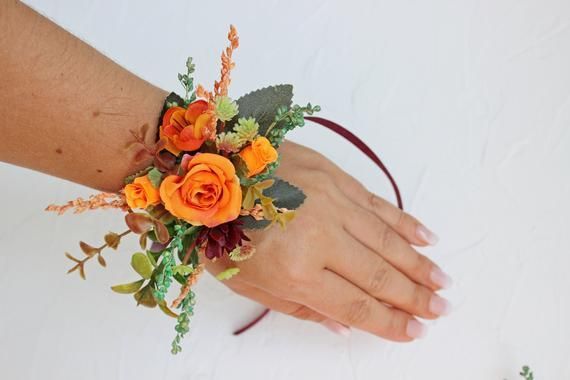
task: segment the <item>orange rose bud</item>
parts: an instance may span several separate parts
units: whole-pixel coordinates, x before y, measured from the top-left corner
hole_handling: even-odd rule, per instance
[[[128,184],[123,188],[128,206],[132,209],[144,209],[151,205],[154,205],[160,203],[160,197],[159,190],[154,187],[150,181],[147,175],[135,178],[132,184]]]
[[[177,156],[183,151],[194,151],[200,148],[206,139],[204,132],[212,116],[208,112],[208,103],[202,99],[189,104],[187,109],[180,107],[171,107],[164,113],[162,124],[159,129],[160,138],[166,141],[165,149]]]
[[[220,155],[211,153],[201,153],[192,158],[188,164],[187,171],[184,176],[171,175],[165,178],[160,187],[160,196],[165,207],[171,214],[194,225],[204,225],[210,228],[233,220],[238,217],[241,209],[242,195],[239,179],[236,174],[234,166],[230,160]]]
[[[278,157],[277,151],[266,137],[261,136],[257,138],[249,145],[240,152],[239,155],[246,164],[248,171],[247,177],[251,177],[262,172],[268,164],[276,161]]]

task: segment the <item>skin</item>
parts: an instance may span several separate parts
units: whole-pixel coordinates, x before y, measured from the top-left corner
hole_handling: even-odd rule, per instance
[[[277,174],[304,190],[308,198],[286,230],[277,228],[249,233],[258,252],[249,260],[238,263],[240,274],[224,283],[233,290],[270,308],[298,318],[320,322],[339,333],[354,327],[394,341],[410,341],[422,335],[424,331],[417,318],[435,319],[448,311],[447,303],[435,293],[449,282],[436,265],[412,247],[428,245],[429,236],[419,234],[421,222],[371,192],[329,160],[311,149],[287,141],[281,148],[282,162]],[[123,178],[148,165],[150,160],[135,162],[136,150],[124,148],[133,138],[129,130],[137,130],[146,123],[150,127],[145,140],[150,144],[156,139],[158,117],[167,93],[132,74],[81,41],[19,2],[2,0],[0,7],[0,121],[1,128],[0,160],[39,171],[101,190],[118,191],[122,186]],[[225,259],[208,263],[208,269],[215,274],[234,264]]]

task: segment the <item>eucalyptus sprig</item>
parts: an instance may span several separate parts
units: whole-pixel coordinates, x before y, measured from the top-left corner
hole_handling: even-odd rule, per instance
[[[121,238],[130,233],[130,229],[119,234],[112,232],[107,233],[104,238],[105,242],[106,243],[98,247],[94,247],[82,241],[79,244],[81,249],[86,256],[85,258],[81,260],[73,256],[69,252],[64,253],[66,257],[76,263],[67,273],[71,273],[78,270],[80,277],[85,280],[86,279],[85,270],[85,263],[91,259],[97,257],[98,262],[102,267],[106,267],[106,262],[102,255],[102,251],[106,248],[111,248],[116,250],[120,242]]]
[[[179,73],[178,75],[178,79],[184,88],[185,90],[185,94],[184,98],[186,105],[193,102],[197,98],[194,89],[194,81],[192,75],[195,70],[195,66],[192,61],[192,57],[188,57],[186,63],[186,67],[187,71],[185,74]]]

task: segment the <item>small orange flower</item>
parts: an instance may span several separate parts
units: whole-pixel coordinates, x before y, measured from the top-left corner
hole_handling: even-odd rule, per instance
[[[249,145],[242,150],[239,155],[246,164],[248,171],[247,177],[251,177],[262,172],[268,164],[276,161],[278,157],[278,153],[266,137],[261,136],[257,138]]]
[[[183,151],[194,151],[200,148],[206,139],[204,132],[205,127],[209,126],[211,115],[208,111],[208,103],[203,100],[199,100],[190,104],[187,109],[180,107],[172,107],[167,110],[163,117],[163,122],[159,129],[160,137],[166,141],[165,149],[177,156]]]
[[[124,189],[127,204],[132,209],[141,208],[139,209],[144,209],[151,205],[154,205],[160,203],[160,195],[158,189],[155,188],[150,181],[147,175],[135,178],[133,183],[126,185]]]
[[[242,195],[239,179],[235,173],[235,169],[230,160],[220,155],[211,153],[201,153],[192,158],[189,162],[185,176],[170,175],[163,180],[160,189],[160,196],[166,209],[174,216],[185,220],[193,225],[204,225],[210,228],[233,220],[238,217],[241,209]]]

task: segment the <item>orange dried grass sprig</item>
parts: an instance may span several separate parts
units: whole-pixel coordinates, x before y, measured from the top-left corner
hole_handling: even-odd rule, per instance
[[[215,98],[218,96],[227,96],[229,86],[231,82],[230,74],[232,69],[235,67],[235,63],[232,59],[233,51],[239,47],[239,39],[236,28],[231,24],[227,37],[230,43],[230,45],[221,53],[221,63],[220,80],[214,82],[214,89],[213,93],[206,90],[202,85],[198,85],[196,91],[197,96],[208,101],[208,109],[206,112],[211,116],[210,121],[203,132],[208,139],[213,140],[216,136],[216,127],[218,119],[215,114]]]
[[[128,206],[125,199],[121,194],[102,192],[102,193],[91,195],[88,200],[81,198],[69,201],[63,205],[52,204],[46,207],[45,211],[55,212],[59,215],[65,214],[64,213],[72,208],[75,215],[90,210],[115,208],[124,211],[128,211]]]
[[[230,43],[230,45],[222,52],[221,59],[222,66],[221,69],[221,76],[220,81],[215,81],[214,86],[214,94],[217,96],[227,96],[229,84],[231,83],[230,73],[233,68],[235,64],[232,59],[232,55],[234,50],[239,46],[239,39],[236,28],[232,25],[230,25],[230,30],[227,37]]]

